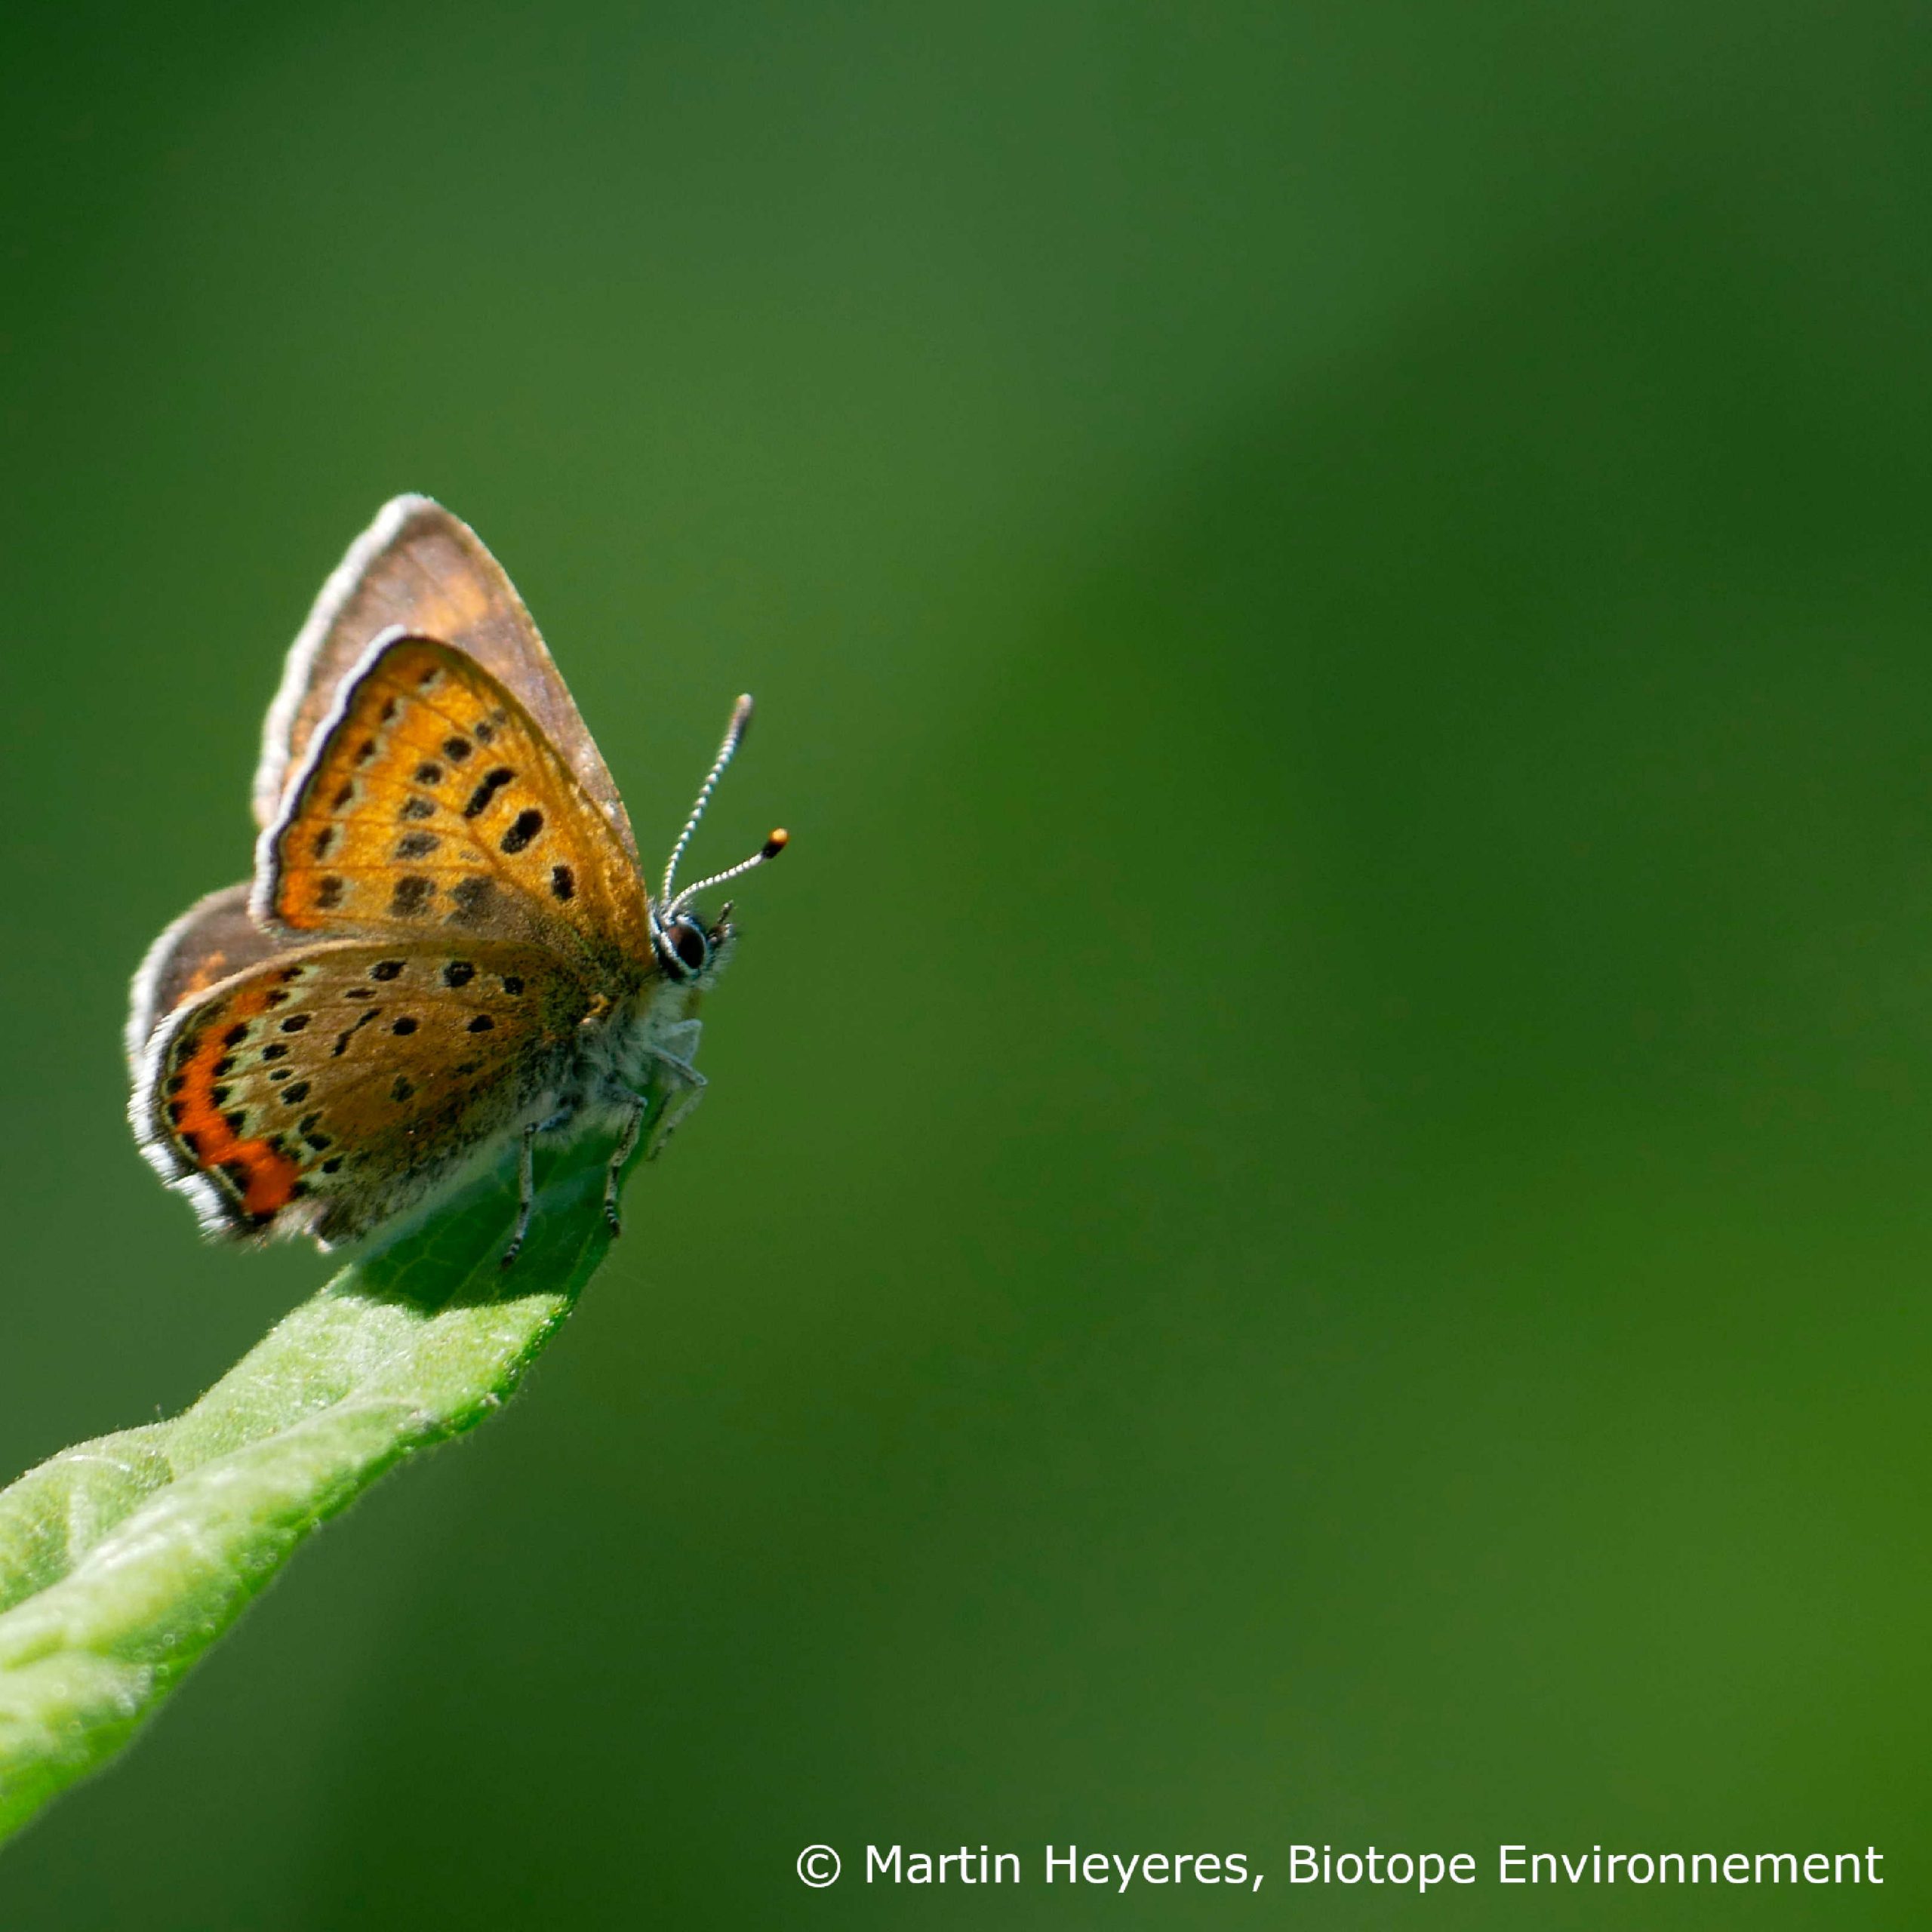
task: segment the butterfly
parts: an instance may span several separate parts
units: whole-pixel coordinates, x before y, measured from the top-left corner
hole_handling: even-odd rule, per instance
[[[659,1089],[675,1095],[653,1129],[654,1149],[702,1091],[694,1006],[728,964],[736,940],[728,903],[706,924],[694,899],[775,857],[788,841],[777,829],[749,860],[678,891],[676,870],[752,715],[742,697],[653,898],[618,791],[534,623],[503,570],[467,525],[429,498],[403,495],[387,503],[328,581],[294,645],[266,724],[253,800],[260,831],[252,880],[202,899],[160,934],[134,979],[127,1035],[136,1140],[163,1180],[189,1197],[208,1235],[260,1241],[306,1232],[325,1248],[361,1237],[419,1204],[457,1174],[515,1146],[519,1205],[505,1266],[523,1245],[534,1208],[533,1148],[539,1136],[603,1131],[612,1143],[603,1209],[617,1232],[618,1183]]]

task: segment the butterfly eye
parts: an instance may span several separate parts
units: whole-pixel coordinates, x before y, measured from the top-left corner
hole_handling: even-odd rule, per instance
[[[704,934],[696,925],[680,918],[666,930],[665,941],[687,975],[695,976],[702,972],[709,960],[710,947]]]

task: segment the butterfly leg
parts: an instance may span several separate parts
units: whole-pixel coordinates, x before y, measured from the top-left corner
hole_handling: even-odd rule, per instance
[[[668,1100],[652,1134],[646,1152],[647,1159],[655,1159],[672,1134],[702,1097],[708,1081],[687,1059],[658,1048],[653,1049],[653,1056],[684,1091],[674,1105]]]
[[[613,1237],[621,1235],[622,1229],[618,1206],[618,1192],[623,1171],[636,1146],[650,1103],[645,1096],[632,1095],[632,1103],[608,1166],[604,1202],[605,1216]]]
[[[527,1236],[534,1206],[534,1143],[538,1135],[567,1125],[574,1115],[568,1108],[540,1122],[530,1123],[522,1130],[518,1156],[518,1211],[512,1237],[499,1263],[506,1270],[515,1262]]]
[[[534,1205],[534,1143],[540,1126],[533,1121],[523,1128],[518,1155],[518,1211],[512,1237],[500,1259],[500,1267],[507,1269],[515,1263],[526,1238]]]
[[[688,1088],[702,1089],[708,1084],[706,1076],[699,1072],[689,1060],[661,1047],[650,1048],[651,1057],[663,1066],[681,1084]]]
[[[618,1192],[623,1169],[635,1149],[653,1103],[651,1095],[626,1091],[631,1106],[608,1171],[605,1204],[605,1217],[614,1236],[622,1232],[618,1208]],[[675,1105],[667,1104],[651,1136],[645,1158],[654,1158],[675,1126],[699,1097],[706,1083],[703,1078],[687,1066],[684,1069],[691,1084]]]

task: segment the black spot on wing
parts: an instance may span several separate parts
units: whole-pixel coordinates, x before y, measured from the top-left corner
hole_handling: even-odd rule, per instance
[[[425,875],[406,874],[395,881],[389,909],[392,917],[411,918],[420,916],[427,906],[432,889],[432,881]]]
[[[339,1057],[344,1053],[354,1035],[363,1027],[379,1017],[382,1009],[379,1008],[372,1008],[362,1014],[354,1024],[339,1034],[332,1048],[332,1056]]]
[[[521,811],[500,841],[500,848],[506,854],[512,854],[526,849],[543,829],[543,818],[541,811],[534,808]]]
[[[499,766],[485,774],[463,807],[463,816],[472,820],[481,815],[488,807],[499,790],[514,780],[515,774],[509,768]]]

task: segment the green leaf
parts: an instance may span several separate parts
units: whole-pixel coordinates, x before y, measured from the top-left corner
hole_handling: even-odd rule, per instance
[[[500,1267],[516,1204],[509,1168],[478,1178],[434,1214],[366,1254],[292,1312],[180,1417],[78,1444],[29,1472],[0,1495],[0,1839],[20,1828],[48,1800],[118,1751],[312,1530],[400,1460],[472,1426],[502,1404],[568,1315],[609,1244],[600,1202],[608,1147],[593,1138],[537,1162],[538,1203],[528,1241],[513,1269]]]

